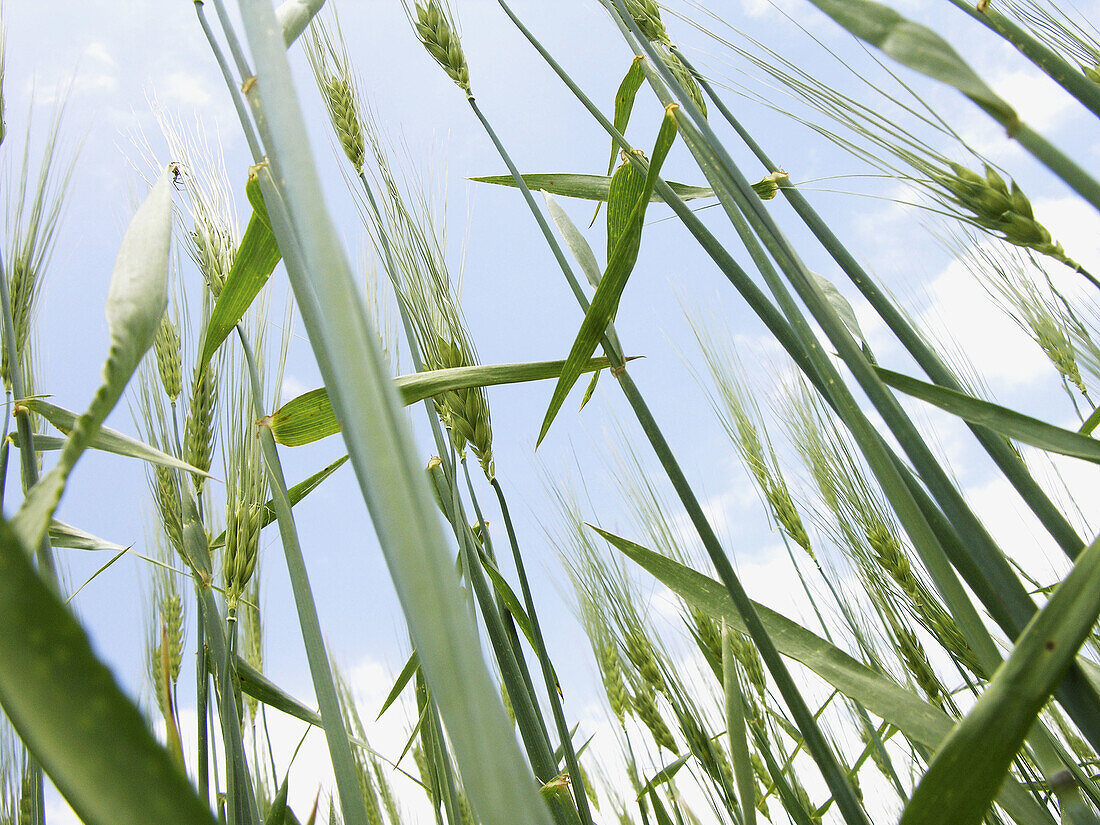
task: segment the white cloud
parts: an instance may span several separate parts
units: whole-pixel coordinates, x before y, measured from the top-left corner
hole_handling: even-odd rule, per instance
[[[211,96],[204,79],[193,74],[185,72],[172,72],[162,80],[158,80],[157,85],[158,96],[168,103],[177,105],[194,106],[203,106],[211,102]]]
[[[1076,103],[1065,91],[1037,69],[1027,67],[1000,75],[992,85],[995,91],[1014,107],[1023,121],[1034,125],[1046,134],[1063,124],[1068,113],[1076,109]]]
[[[280,405],[284,404],[311,389],[305,385],[300,379],[287,373],[283,378],[282,384],[279,390],[279,401]]]
[[[1049,364],[1039,348],[1009,319],[995,306],[964,264],[955,259],[927,288],[932,303],[920,316],[921,325],[935,341],[941,332],[954,340],[962,351],[976,364],[996,390],[998,386],[1018,387],[1029,384],[1049,371]]]
[[[85,50],[84,55],[93,60],[113,68],[116,64],[115,60],[109,52],[107,47],[102,41],[96,41],[89,44]]]

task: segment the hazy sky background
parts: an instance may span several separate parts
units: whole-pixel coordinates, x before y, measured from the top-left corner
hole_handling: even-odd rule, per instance
[[[241,217],[248,153],[190,2],[5,0],[8,66],[4,86],[8,134],[0,164],[10,193],[29,124],[34,165],[53,111],[65,100],[61,154],[80,152],[38,314],[39,389],[69,409],[82,410],[96,387],[107,344],[102,309],[116,247],[151,166],[139,147],[148,144],[168,163],[154,109],[220,148]],[[516,191],[468,183],[467,177],[506,172],[461,95],[417,43],[398,0],[336,5],[365,98],[398,152],[397,165],[446,195],[451,273],[463,272],[463,308],[483,363],[564,358],[582,317]],[[667,209],[655,205],[616,324],[628,353],[646,356],[630,368],[717,525],[754,598],[804,620],[805,597],[795,588],[787,554],[691,372],[699,357],[681,307],[729,332],[767,407],[788,367],[757,321]],[[872,272],[917,318],[946,329],[979,366],[998,400],[1068,426],[1076,420],[1055,376],[1037,349],[994,309],[964,270],[924,229],[936,222],[929,212],[834,190],[910,198],[899,185],[822,178],[870,171],[791,120],[730,92],[727,100]],[[575,490],[586,519],[638,538],[614,481],[625,441],[643,457],[656,484],[662,484],[638,429],[611,380],[603,380],[590,406],[578,415],[579,390],[566,404],[538,454],[532,449],[552,385],[491,390],[497,472],[509,495],[570,719],[582,722],[582,735],[608,734],[595,666],[573,613],[570,583],[548,531],[557,523],[550,486]],[[405,629],[352,472],[346,467],[296,509],[330,650],[360,699],[364,719],[372,719],[408,653]],[[491,1],[462,0],[454,4],[477,98],[524,172],[604,172],[611,144]],[[1005,45],[944,3],[910,0],[894,5],[945,34],[1027,121],[1089,168],[1097,168],[1097,122]],[[961,95],[906,76],[973,146],[1010,170],[1068,252],[1094,271],[1100,269],[1097,216],[1040,168]],[[608,110],[631,56],[597,2],[517,2],[516,10],[594,99]],[[132,694],[150,703],[143,653],[149,588],[146,564],[125,558],[85,588],[74,602],[103,655]],[[59,518],[141,552],[155,526],[142,467],[121,458],[88,455],[70,481]],[[919,419],[936,423],[938,443],[968,495],[1006,549],[1029,560],[1034,576],[1048,581],[1060,567],[1043,559],[1044,539],[965,432],[948,419],[916,408]],[[309,702],[312,692],[275,529],[262,536],[267,670],[276,682]],[[863,95],[861,84],[764,0],[707,4],[805,68]],[[352,261],[362,268],[369,245],[338,171],[326,116],[298,44],[291,55],[329,195]],[[911,363],[777,200],[771,206],[814,267],[850,297],[879,363],[911,372]],[[744,84],[746,67],[670,13],[666,25],[694,58],[725,84]],[[784,0],[782,7],[864,70],[883,76],[863,52],[806,3]],[[322,738],[314,732],[299,758],[290,800],[302,815],[326,769]],[[288,480],[295,483],[342,454],[339,438],[283,453]],[[299,323],[281,394],[287,399],[320,383]],[[412,723],[398,707],[370,734],[374,746],[395,758]],[[643,89],[628,136],[649,152],[661,107]],[[107,559],[101,555],[62,550],[70,587],[79,586]],[[268,714],[281,768],[304,726]],[[674,148],[665,177],[697,185],[705,182],[682,145]],[[281,266],[273,278],[271,340],[277,340],[287,288]],[[1077,463],[1058,462],[1074,489],[1095,492],[1096,472]],[[643,592],[655,619],[674,615],[668,598],[643,579]],[[189,678],[180,686],[185,734],[193,729],[193,687]],[[506,539],[488,487],[480,495],[499,545]],[[673,7],[728,37],[734,35],[687,2]],[[422,439],[424,461],[432,454],[419,407],[409,413]],[[737,147],[735,156],[752,180],[767,173]],[[135,433],[130,412],[122,404],[108,424]],[[586,227],[592,205],[568,202],[574,221]],[[605,244],[601,219],[588,236],[601,261]],[[197,296],[197,274],[180,251],[188,291]],[[1079,504],[1096,516],[1094,494]],[[1059,271],[1060,284],[1075,289],[1073,277]],[[722,238],[732,234],[712,215]],[[781,427],[771,433],[783,451]]]

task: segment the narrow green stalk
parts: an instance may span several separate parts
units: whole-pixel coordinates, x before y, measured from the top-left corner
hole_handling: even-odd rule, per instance
[[[509,643],[484,572],[475,540],[467,528],[458,533],[464,566],[482,614],[491,645],[506,686],[522,687],[522,680],[513,650]],[[510,692],[517,724],[535,775],[540,784],[546,784],[557,774],[557,768],[549,744],[540,733],[542,732],[533,696],[523,689]],[[455,464],[450,462],[451,475],[446,479],[452,496],[452,506],[458,514],[460,505],[455,474]]]
[[[1023,28],[997,10],[993,4],[986,4],[981,10],[965,0],[948,0],[952,4],[1004,38],[1096,116],[1100,118],[1100,88],[1055,52],[1039,41]]]
[[[532,705],[538,709],[538,699],[513,618],[500,594],[495,592],[495,604],[518,667],[525,688],[531,698]],[[461,463],[468,491],[477,522],[481,526],[485,547],[485,552],[491,562],[499,568],[499,563],[495,554],[489,529],[480,507],[468,468],[467,456],[462,456]],[[549,734],[541,713],[535,713],[543,737],[550,746]]]
[[[367,825],[367,814],[359,784],[358,776],[321,629],[315,601],[309,581],[278,453],[270,428],[261,426],[258,433],[268,476],[268,486],[273,502],[307,656],[339,794],[344,821],[349,825]],[[237,330],[247,366],[252,392],[252,406],[257,419],[264,416],[263,388],[254,354],[242,328],[238,323]]]
[[[245,55],[222,0],[212,0],[231,54],[242,82],[246,79],[253,76]]]
[[[16,347],[16,336],[11,307],[9,279],[0,256],[0,309],[3,313],[3,343],[10,366],[10,378],[15,405],[13,412],[16,419],[17,433],[21,445],[20,454],[23,478],[23,489],[25,493],[39,481],[37,457],[33,444],[29,412],[19,404],[26,397],[21,364]],[[59,584],[48,534],[35,552],[39,570],[54,589],[58,590]]]
[[[203,614],[204,609],[200,586],[196,583],[197,624],[196,677],[197,729],[197,786],[199,797],[209,805],[209,752],[207,736],[208,728],[209,683],[208,654],[205,638],[204,624],[206,620]]]
[[[237,695],[232,676],[235,663],[237,634],[235,609],[230,607],[226,620],[226,638],[225,657],[222,663],[221,676],[218,687],[222,712],[221,717],[223,732],[223,741],[229,742],[233,734],[231,726],[236,724],[235,714],[226,713],[225,709],[229,706],[237,707]],[[226,757],[226,805],[227,825],[246,825],[249,821],[243,793],[238,793],[237,785],[241,777],[241,767],[244,761],[236,759],[237,755],[227,748]]]
[[[799,216],[928,376],[937,384],[959,391],[963,388],[949,369],[869,276],[798,189],[782,181],[779,187]],[[1074,559],[1084,546],[1084,542],[1030,474],[1024,464],[1001,437],[983,427],[968,425],[980,443],[1033,512],[1070,559]],[[771,172],[778,168],[683,53],[677,50],[677,54],[715,106],[761,163]]]
[[[236,84],[234,83],[230,67],[205,16],[204,7],[204,0],[194,0],[195,10],[201,27],[228,88],[230,98],[236,111],[254,163],[258,163],[262,158],[263,154],[257,137]]]
[[[583,784],[579,764],[558,692],[556,679],[537,616],[525,568],[504,493],[495,476],[490,482],[496,493],[512,551],[526,611],[530,620],[536,655],[540,663],[547,692],[569,774],[572,780],[572,788],[576,806],[582,822],[591,825],[592,818]]]
[[[226,753],[227,772],[234,772],[237,779],[244,778],[244,788],[237,785],[247,823],[259,825],[260,819],[244,753],[240,720],[231,690],[226,702],[225,684],[233,685],[233,677],[225,663],[230,663],[226,631],[221,624],[219,611],[210,587],[213,576],[212,564],[207,543],[207,534],[201,523],[188,487],[181,483],[181,510],[184,522],[183,546],[187,562],[195,579],[200,601],[199,613],[205,621],[204,636],[207,643],[207,658],[216,687],[214,693],[222,723],[222,732]],[[208,741],[213,749],[216,741],[212,736]],[[213,753],[213,763],[217,766],[217,755]],[[214,723],[211,718],[211,730]]]
[[[22,368],[16,348],[16,334],[12,315],[8,274],[4,269],[2,256],[0,256],[0,310],[3,314],[3,345],[6,351],[12,389],[15,399],[14,411],[18,435],[21,446],[20,453],[24,494],[39,481],[37,455],[34,449],[29,412],[18,403],[25,397]],[[47,531],[35,552],[39,573],[56,592],[61,588]],[[35,802],[31,825],[45,825],[45,811],[42,769],[28,752],[28,764]],[[6,477],[6,460],[4,469]]]

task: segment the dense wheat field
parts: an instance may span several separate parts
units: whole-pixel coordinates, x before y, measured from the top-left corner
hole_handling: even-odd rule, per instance
[[[87,5],[63,20],[88,43],[73,70],[49,47],[51,7],[10,0],[0,9],[0,150],[6,215],[0,254],[0,369],[9,407],[0,452],[0,822],[437,825],[1091,823],[1100,820],[1100,547],[1095,537],[1100,377],[1100,186],[1093,176],[1100,97],[1100,37],[1086,9],[1041,0],[919,1],[823,0],[734,4],[613,0],[551,4],[407,0],[361,5],[335,0],[196,0],[158,13]]]

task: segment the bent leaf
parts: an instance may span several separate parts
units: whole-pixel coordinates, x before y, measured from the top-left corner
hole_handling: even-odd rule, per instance
[[[419,668],[419,662],[415,650],[413,650],[385,700],[380,710],[376,719],[380,718],[398,697]]]
[[[106,550],[117,553],[126,551],[128,548],[98,537],[85,531],[57,520],[53,519],[50,524],[48,532],[52,546],[91,551],[99,551]]]
[[[611,178],[607,176],[567,173],[535,173],[521,176],[530,190],[544,191],[559,196],[590,200],[607,201]],[[671,189],[684,201],[714,197],[714,191],[706,187],[693,186],[674,182],[667,182]],[[511,175],[473,177],[472,181],[515,187],[516,183]],[[651,202],[658,202],[662,200],[659,194],[652,192],[649,197]]]
[[[141,441],[109,428],[100,426],[99,432],[91,439],[89,447],[127,457],[131,457],[154,464],[208,478],[214,478],[210,474]],[[40,398],[32,398],[22,403],[33,412],[38,413],[57,429],[66,434],[70,433],[79,419],[75,413],[51,404]],[[35,436],[36,449],[43,437]],[[45,442],[43,446],[55,448],[50,442]]]
[[[984,426],[1002,435],[1044,450],[1094,462],[1100,463],[1100,441],[1053,425],[995,404],[975,398],[966,394],[915,379],[905,375],[876,367],[876,372],[884,383],[906,394],[930,403],[971,423]]]
[[[674,114],[677,107],[672,103],[666,110],[655,144],[648,171],[632,207],[626,207],[630,215],[629,226],[624,228],[609,258],[606,271],[600,281],[556,386],[542,424],[536,446],[542,441],[568,394],[584,370],[583,365],[587,362],[615,315],[621,297],[638,257],[645,214],[660,168],[675,139],[677,128]],[[613,205],[609,204],[609,221]]]
[[[670,781],[683,766],[692,758],[693,754],[689,751],[664,767],[650,779],[646,783],[637,794],[635,798],[639,799],[647,794],[660,785]]]
[[[246,187],[247,196],[254,209],[226,280],[218,296],[206,328],[199,363],[204,371],[219,347],[241,319],[270,276],[281,257],[260,192],[258,180],[254,171],[250,171]]]
[[[319,728],[323,727],[320,714],[281,689],[258,670],[249,664],[242,658],[238,656],[236,671],[242,692],[267,705]]]
[[[472,366],[429,371],[400,376],[394,379],[404,404],[409,405],[449,390],[526,382],[559,377],[565,361],[545,361],[514,364]],[[308,392],[290,401],[266,419],[277,442],[289,446],[301,446],[339,432],[340,428],[326,390],[320,388]],[[594,371],[609,365],[607,358],[592,358],[582,371]]]
[[[95,825],[214,825],[214,819],[165,749],[157,743],[137,708],[122,692],[110,671],[94,654],[85,631],[33,569],[12,528],[0,520],[0,702],[15,731],[82,821]]]

